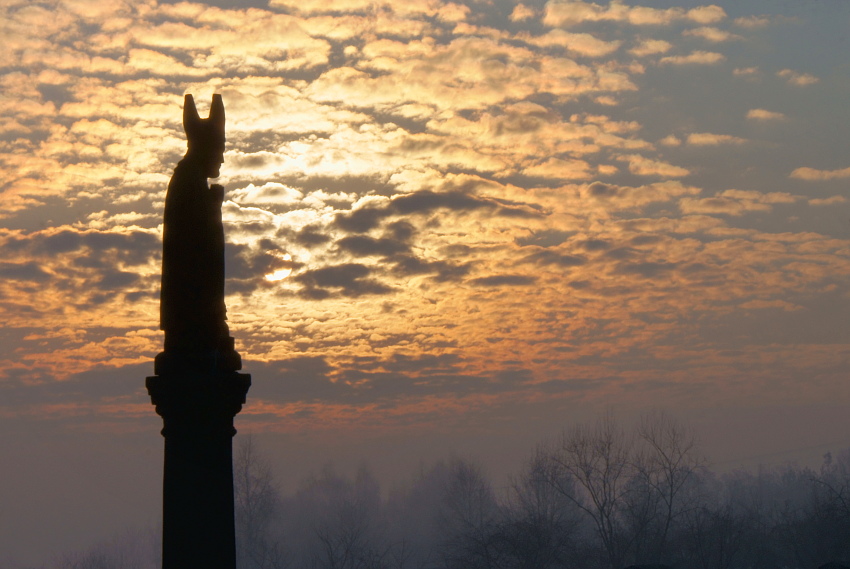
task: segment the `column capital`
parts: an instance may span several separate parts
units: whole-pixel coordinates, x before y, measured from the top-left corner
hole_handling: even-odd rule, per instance
[[[212,434],[216,431],[225,431],[231,436],[236,432],[233,426],[233,418],[240,412],[251,384],[251,375],[232,371],[193,371],[184,370],[146,377],[146,387],[157,412],[164,420],[163,436],[192,432],[202,432]]]

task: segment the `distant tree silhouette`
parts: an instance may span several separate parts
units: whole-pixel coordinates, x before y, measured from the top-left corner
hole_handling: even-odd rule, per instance
[[[411,483],[383,496],[377,480],[364,466],[351,478],[328,467],[307,479],[291,496],[280,496],[267,460],[250,438],[238,446],[234,461],[235,495],[240,569],[624,569],[670,568],[685,569],[843,569],[850,558],[849,454],[827,455],[820,470],[788,465],[754,472],[737,471],[720,476],[712,474],[697,455],[693,432],[664,414],[652,414],[643,418],[630,433],[606,414],[597,423],[566,430],[558,444],[538,447],[508,486],[497,492],[480,467],[468,460],[453,458],[422,469]],[[156,569],[156,540],[147,533],[131,533],[63,558],[43,569]]]
[[[277,517],[280,516],[280,495],[275,487],[274,478],[268,460],[257,449],[250,435],[239,440],[233,462],[237,557],[237,568],[242,569],[283,569],[290,566],[282,545],[275,537]]]

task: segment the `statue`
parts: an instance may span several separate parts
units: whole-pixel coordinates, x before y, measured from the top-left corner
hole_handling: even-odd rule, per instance
[[[224,187],[208,184],[208,178],[218,178],[225,147],[225,115],[221,95],[214,95],[208,119],[199,118],[192,95],[185,95],[183,118],[189,149],[175,169],[167,190],[164,218],[160,326],[165,333],[165,349],[154,360],[155,375],[146,378],[146,387],[157,412],[163,419],[164,455],[162,569],[236,569],[236,558],[232,463],[232,438],[235,434],[234,417],[240,412],[251,384],[251,375],[237,372],[242,364],[227,326],[224,296],[224,236],[221,212]]]
[[[217,368],[232,370],[241,368],[226,321],[226,309],[224,299],[224,237],[221,213],[224,188],[219,184],[208,185],[207,179],[219,177],[225,146],[225,113],[221,95],[214,94],[208,119],[200,119],[192,94],[186,94],[184,102],[183,123],[188,143],[187,153],[177,166],[169,184],[165,202],[160,315],[160,327],[165,333],[165,351],[156,359],[159,367],[190,357],[194,360],[204,359]]]

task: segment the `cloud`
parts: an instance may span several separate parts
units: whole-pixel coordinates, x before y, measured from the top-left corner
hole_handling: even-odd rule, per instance
[[[658,160],[654,160],[641,155],[634,154],[621,157],[618,159],[629,162],[629,170],[634,174],[641,176],[656,176],[674,178],[686,176],[691,173],[688,169],[677,166]]]
[[[536,11],[532,8],[522,3],[518,3],[513,9],[509,17],[510,20],[514,22],[525,21],[530,19],[536,16]]]
[[[382,238],[378,239],[367,236],[359,235],[345,237],[337,241],[336,245],[339,249],[360,257],[369,256],[390,256],[395,254],[409,251],[409,247],[397,239],[391,238]]]
[[[745,77],[749,77],[751,78],[757,76],[759,73],[759,69],[756,67],[747,67],[745,68],[736,68],[732,71],[734,76]]]
[[[160,52],[147,49],[136,48],[130,50],[126,65],[129,70],[138,71],[146,71],[154,75],[201,77],[221,72],[217,68],[205,69],[199,68],[192,66],[187,66],[174,58]]]
[[[777,76],[786,79],[788,83],[797,86],[809,86],[817,83],[821,80],[812,74],[802,73],[789,69],[784,69],[777,72]]]
[[[601,57],[609,55],[617,50],[622,43],[618,41],[605,41],[587,33],[571,33],[558,29],[554,29],[541,36],[533,36],[526,34],[518,36],[530,44],[540,47],[561,47],[571,52],[588,57]]]
[[[0,48],[9,69],[1,76],[0,151],[4,172],[0,311],[8,331],[1,353],[6,371],[54,382],[51,369],[67,374],[107,361],[122,365],[152,357],[161,347],[157,300],[162,200],[170,171],[185,149],[179,110],[184,91],[205,102],[213,91],[222,93],[228,110],[228,149],[222,182],[228,189],[223,213],[227,229],[228,316],[254,371],[275,374],[263,406],[279,423],[309,407],[309,416],[338,421],[406,421],[428,409],[493,405],[485,398],[512,390],[501,377],[532,378],[553,391],[554,377],[583,377],[588,385],[628,370],[630,383],[696,369],[705,377],[729,377],[758,350],[719,365],[712,354],[719,344],[757,341],[730,334],[708,340],[708,327],[738,307],[820,294],[847,271],[844,240],[808,223],[800,208],[844,203],[842,195],[810,200],[780,192],[721,191],[693,184],[729,187],[744,173],[736,160],[718,166],[691,145],[742,143],[736,136],[712,134],[712,117],[727,104],[733,75],[756,78],[765,62],[750,40],[734,44],[735,57],[753,67],[713,75],[695,100],[655,79],[653,65],[719,64],[725,54],[682,50],[681,41],[729,41],[720,6],[654,8],[616,1],[515,4],[497,14],[489,2],[276,0],[267,8],[230,9],[189,2],[135,5],[59,3],[47,10],[37,3],[1,8],[8,31]],[[767,128],[763,152],[746,163],[749,187],[763,187],[776,140]],[[646,355],[660,345],[677,351],[675,372]],[[793,177],[819,180],[845,177],[844,172],[801,168]],[[769,82],[748,84],[753,101],[770,99]],[[378,419],[363,409],[377,401],[392,402]],[[752,109],[747,120],[779,120],[771,111]],[[278,271],[288,276],[272,283],[263,277]],[[755,37],[747,26],[736,23],[740,36]],[[782,149],[801,142],[785,136]],[[783,367],[764,364],[764,375]]]
[[[778,112],[770,111],[763,109],[751,109],[746,113],[746,118],[751,120],[766,121],[779,121],[784,120],[787,118],[785,114]]]
[[[673,44],[664,40],[654,39],[644,39],[637,45],[628,51],[638,57],[642,57],[650,55],[665,53],[673,48]]]
[[[687,144],[695,146],[715,146],[723,144],[742,144],[748,141],[745,139],[729,135],[709,133],[692,133],[687,136]]]
[[[85,230],[66,226],[31,233],[21,232],[10,232],[5,235],[0,235],[0,249],[16,255],[26,254],[50,259],[56,255],[81,254],[103,257],[107,262],[134,265],[147,263],[152,255],[156,253],[160,244],[159,237],[156,233],[135,228],[119,229],[107,231]]]
[[[676,269],[678,264],[666,262],[649,262],[631,263],[627,262],[618,265],[614,273],[629,276],[639,276],[648,279],[656,279],[667,278],[668,273]]]
[[[525,256],[522,260],[524,262],[532,263],[544,266],[549,265],[553,265],[563,267],[574,267],[584,265],[588,260],[583,256],[560,252],[548,249],[543,249]]]
[[[6,279],[22,281],[43,282],[50,279],[51,275],[35,262],[17,263],[10,263],[4,262],[0,264],[0,276]]]
[[[801,198],[782,192],[776,192],[762,193],[753,191],[731,190],[724,190],[709,198],[697,198],[683,197],[678,204],[682,212],[688,214],[721,214],[739,216],[751,212],[768,212],[777,204],[793,204]]]
[[[304,197],[302,192],[282,184],[273,182],[269,182],[261,186],[256,186],[252,183],[245,187],[228,191],[228,197],[232,200],[241,204],[273,204],[277,205],[294,204]]]
[[[725,19],[727,15],[725,11],[722,7],[715,5],[707,5],[705,6],[701,6],[691,9],[687,13],[687,17],[696,23],[705,24],[717,23]]]
[[[771,18],[768,16],[762,16],[753,15],[740,17],[734,19],[734,24],[740,27],[751,29],[765,27],[771,23]]]
[[[512,286],[527,286],[535,283],[538,278],[528,275],[491,275],[493,276],[482,277],[470,280],[469,283],[475,286],[491,287]]]
[[[732,40],[739,40],[743,38],[724,30],[714,27],[703,27],[695,28],[683,31],[681,35],[692,37],[697,37],[713,43],[719,43]]]
[[[836,195],[828,198],[817,198],[808,200],[809,205],[814,206],[829,206],[837,204],[841,204],[845,203],[849,200],[843,196]]]
[[[559,27],[578,25],[586,22],[611,21],[627,23],[638,26],[659,25],[667,25],[679,21],[688,20],[703,24],[715,23],[725,19],[726,13],[721,7],[713,5],[702,6],[687,10],[680,8],[658,9],[641,6],[630,7],[615,1],[610,2],[608,6],[588,2],[564,0],[550,0],[546,5],[543,23],[548,26]]]
[[[604,203],[607,211],[627,211],[643,208],[648,205],[674,201],[681,196],[698,195],[700,191],[699,187],[685,185],[675,180],[668,180],[635,187],[614,185],[595,181],[582,188],[582,197]]]
[[[335,292],[347,297],[358,297],[364,295],[384,295],[392,292],[392,288],[381,283],[369,277],[373,271],[365,265],[356,263],[349,263],[305,271],[293,277],[295,281],[305,285],[301,292],[304,297],[315,300],[319,300],[330,297]]]
[[[842,179],[850,177],[850,167],[842,169],[832,170],[820,170],[808,167],[800,167],[794,170],[793,170],[789,177],[807,181],[824,181],[838,179]]]
[[[714,65],[723,61],[727,58],[722,54],[714,52],[699,51],[695,51],[687,55],[673,56],[668,56],[661,58],[660,63],[671,65]]]

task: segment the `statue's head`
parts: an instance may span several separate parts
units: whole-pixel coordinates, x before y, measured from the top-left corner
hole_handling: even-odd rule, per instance
[[[223,157],[225,146],[225,114],[223,102],[220,94],[214,94],[208,119],[200,119],[192,94],[186,94],[184,99],[183,122],[188,142],[188,153],[201,163],[206,177],[214,178],[219,176],[220,167],[223,162]]]

